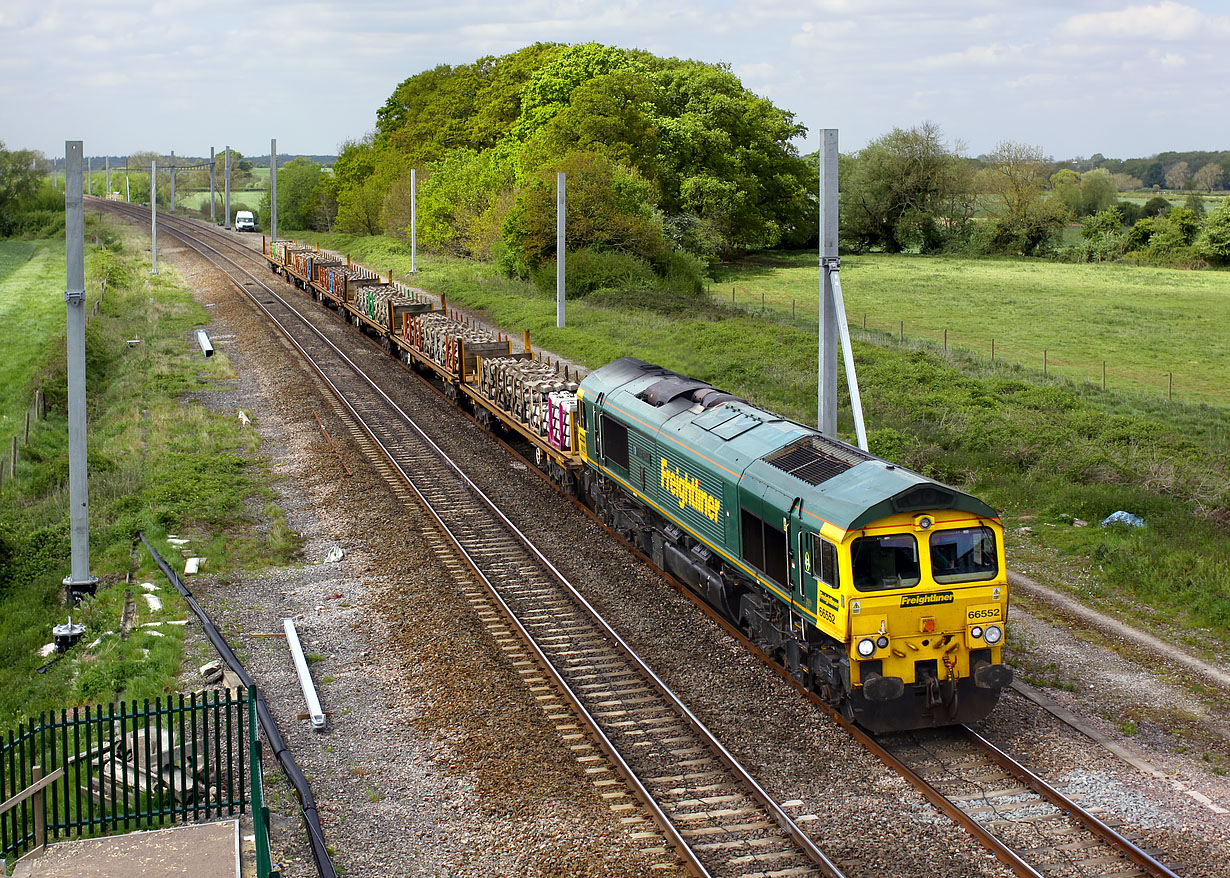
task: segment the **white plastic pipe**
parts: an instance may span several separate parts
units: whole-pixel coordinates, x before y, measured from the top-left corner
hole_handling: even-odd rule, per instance
[[[283,622],[286,639],[291,652],[304,696],[312,726],[316,729],[325,729],[326,720],[319,701],[293,620],[289,618],[284,618]]]

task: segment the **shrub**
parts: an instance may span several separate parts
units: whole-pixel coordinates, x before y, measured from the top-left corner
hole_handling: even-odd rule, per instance
[[[1230,263],[1230,201],[1223,201],[1221,207],[1208,217],[1203,230],[1194,243],[1194,249],[1197,254],[1212,263],[1225,265]]]

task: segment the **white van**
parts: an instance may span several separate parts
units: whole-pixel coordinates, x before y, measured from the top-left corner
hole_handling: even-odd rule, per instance
[[[252,211],[241,210],[236,212],[234,227],[237,231],[256,231],[256,225]]]

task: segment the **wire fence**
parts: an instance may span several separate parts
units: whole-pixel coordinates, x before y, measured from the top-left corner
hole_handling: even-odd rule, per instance
[[[1188,385],[1188,393],[1184,394],[1184,371],[1116,368],[1112,360],[1092,361],[1086,358],[1078,360],[1049,348],[1037,349],[1012,340],[914,324],[909,321],[862,312],[847,314],[853,338],[881,345],[891,344],[903,349],[932,351],[952,358],[964,358],[994,366],[999,364],[1020,366],[1050,380],[1066,380],[1106,392],[1133,393],[1163,398],[1172,402],[1209,402],[1208,394]],[[788,307],[779,301],[770,301],[766,293],[735,284],[730,286],[728,299],[725,285],[710,288],[710,296],[716,302],[775,323],[802,329],[814,329],[818,318],[814,299],[805,300],[791,299]]]

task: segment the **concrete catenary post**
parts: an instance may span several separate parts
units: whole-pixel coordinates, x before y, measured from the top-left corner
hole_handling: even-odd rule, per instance
[[[566,249],[565,242],[566,223],[565,219],[566,205],[566,174],[560,171],[557,175],[557,327],[562,329],[565,325],[565,253]]]
[[[410,236],[412,262],[411,267],[411,272],[416,274],[417,270],[416,263],[417,241],[417,196],[416,173],[416,169],[411,169],[411,213]]]
[[[867,439],[840,278],[840,260],[838,250],[838,133],[836,129],[822,129],[821,136],[819,227],[820,239],[820,301],[818,401],[818,426],[821,433],[830,439],[837,439],[837,355],[839,348],[842,353],[858,445],[864,451],[868,450]]]
[[[210,218],[211,222],[216,222],[215,191],[215,171],[216,167],[215,154],[215,148],[211,146],[210,153]]]
[[[276,139],[271,139],[270,163],[271,173],[271,208],[270,231],[270,238],[272,242],[277,240],[277,158]]]
[[[170,153],[170,205],[169,212],[174,213],[175,209],[176,197],[175,168],[175,155],[173,149]]]
[[[68,403],[71,574],[63,580],[69,605],[84,594],[94,594],[98,579],[90,574],[86,420],[84,218],[82,168],[83,145],[81,141],[66,141],[66,217],[66,328]]]
[[[105,157],[105,178],[106,188],[104,194],[104,198],[110,200],[111,194],[110,172],[109,163],[109,155]]]
[[[229,144],[224,149],[224,187],[225,191],[224,206],[225,210],[224,227],[228,231],[231,227],[230,202],[230,165]]]
[[[821,162],[819,172],[819,260],[820,266],[818,368],[818,430],[828,438],[837,439],[837,388],[838,330],[831,281],[830,267],[838,257],[838,227],[837,196],[838,186],[837,151],[838,133],[836,129],[822,129],[821,134]]]
[[[151,229],[151,250],[152,274],[157,274],[157,215],[156,192],[156,159],[151,159],[150,180]]]

